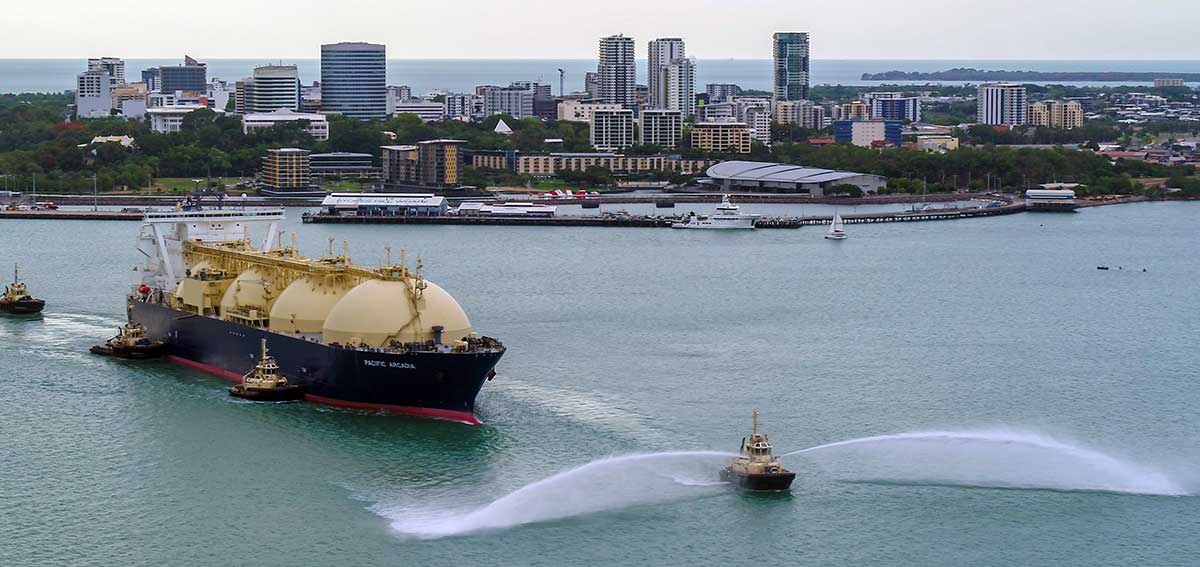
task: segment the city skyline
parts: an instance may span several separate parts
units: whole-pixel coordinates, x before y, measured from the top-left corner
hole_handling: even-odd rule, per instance
[[[100,4],[63,0],[54,13],[29,5],[13,6],[0,26],[0,53],[5,58],[81,58],[103,53],[129,58],[161,58],[188,51],[202,58],[318,58],[320,44],[353,41],[389,44],[394,59],[586,59],[595,57],[595,37],[623,34],[636,40],[639,56],[650,39],[679,36],[688,42],[689,55],[702,59],[770,59],[771,33],[786,30],[808,31],[817,46],[813,59],[1148,60],[1200,60],[1200,46],[1170,41],[1146,42],[1146,38],[1185,37],[1200,24],[1200,13],[1183,0],[1160,0],[1154,10],[1127,10],[1115,0],[1069,1],[1049,6],[1027,0],[991,5],[963,6],[949,0],[926,1],[896,18],[868,18],[851,22],[836,12],[817,13],[801,5],[780,5],[764,0],[749,0],[741,8],[770,11],[772,18],[681,18],[681,10],[707,13],[720,5],[710,1],[645,3],[617,0],[601,5],[573,7],[570,12],[539,10],[533,0],[514,0],[503,7],[471,0],[461,5],[470,16],[442,25],[428,25],[440,21],[437,5],[402,5],[364,2],[375,16],[363,19],[361,10],[342,10],[311,17],[322,5],[314,0],[297,0],[295,10],[281,13],[273,3],[213,0],[205,13],[237,16],[202,18],[174,7],[123,1]],[[128,33],[89,24],[107,19],[113,10],[136,10],[139,20],[154,23]],[[883,0],[864,0],[864,13],[886,13]],[[1012,27],[1012,13],[1036,13],[1046,17],[1022,19],[1020,29]],[[267,22],[253,34],[244,34],[244,21]],[[1081,21],[1086,14],[1086,25],[1062,27],[1062,20]],[[535,33],[537,41],[513,41]],[[446,33],[453,33],[455,41],[446,42]],[[515,37],[514,28],[526,30]]]

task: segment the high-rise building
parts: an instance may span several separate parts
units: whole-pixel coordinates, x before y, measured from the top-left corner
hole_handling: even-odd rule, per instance
[[[382,146],[382,177],[385,188],[390,189],[419,186],[424,187],[454,187],[460,185],[463,156],[460,147],[467,142],[461,140],[438,139],[419,142],[415,145]]]
[[[888,145],[900,146],[902,142],[902,122],[895,120],[837,120],[833,122],[834,138],[839,143],[850,143],[857,146],[866,147],[884,146]]]
[[[253,96],[253,79],[246,78],[235,82],[234,95],[234,113],[240,115],[247,114],[248,103]]]
[[[1062,101],[1055,100],[1030,104],[1028,108],[1027,123],[1032,126],[1071,129],[1082,127],[1084,111],[1082,105],[1076,101]]]
[[[995,125],[1021,125],[1026,123],[1028,106],[1026,88],[1020,84],[1002,83],[986,83],[979,86],[977,92],[977,122],[982,124]]]
[[[188,93],[205,93],[207,88],[207,70],[205,64],[200,63],[191,57],[185,56],[183,65],[175,66],[163,66],[159,68],[159,91],[165,93],[183,92]]]
[[[802,100],[808,98],[810,79],[810,51],[809,34],[805,32],[780,32],[773,35],[774,85],[774,99],[779,100]]]
[[[110,75],[104,69],[92,69],[78,75],[75,96],[76,114],[78,118],[96,118],[110,116],[114,105],[113,96],[113,83]]]
[[[595,72],[586,72],[584,79],[584,91],[593,99],[600,99],[599,75]]]
[[[1179,87],[1185,87],[1185,80],[1181,78],[1157,78],[1153,80],[1153,86],[1156,88]]]
[[[267,113],[282,109],[298,111],[300,107],[300,85],[298,71],[296,65],[269,65],[255,68],[249,84],[251,88],[244,91],[244,104],[246,113]]]
[[[313,191],[311,169],[310,154],[308,150],[296,148],[279,148],[268,150],[267,154],[262,160],[260,171],[260,191],[267,195],[294,195]]]
[[[725,84],[711,83],[706,85],[705,91],[708,97],[708,103],[717,103],[727,101],[739,95],[742,90],[737,84]]]
[[[386,64],[386,46],[378,44],[347,42],[321,45],[321,81],[322,111],[329,113],[339,113],[345,116],[362,120],[384,119],[387,115]]]
[[[683,116],[690,117],[695,114],[695,93],[694,89],[695,77],[695,65],[692,59],[680,58],[674,60],[663,69],[662,85],[665,93],[665,103],[662,108],[680,111]]]
[[[534,91],[522,88],[511,87],[493,88],[486,91],[483,96],[483,116],[490,116],[498,114],[506,114],[518,119],[532,117],[534,116]]]
[[[573,99],[569,99],[558,102],[557,109],[557,119],[562,121],[579,122],[591,122],[592,113],[597,110],[617,110],[623,107],[618,104],[593,102],[589,102]]]
[[[765,145],[769,145],[771,141],[771,125],[772,123],[770,107],[760,107],[747,108],[745,122],[749,127],[752,140],[759,142]]]
[[[638,141],[639,145],[649,145],[658,146],[664,149],[672,149],[678,147],[682,134],[682,115],[680,111],[669,109],[646,109],[641,112],[640,119],[640,127]]]
[[[125,68],[125,64],[122,59],[113,57],[103,57],[99,58],[88,58],[88,71],[98,70],[109,73],[113,85],[126,84]]]
[[[874,97],[870,99],[871,109],[871,118],[917,122],[921,121],[921,102],[919,97]]]
[[[148,91],[153,92],[160,91],[161,83],[161,72],[159,67],[153,67],[151,68],[145,69],[141,72],[142,82],[146,84]]]
[[[633,111],[629,109],[621,109],[619,110],[596,110],[592,112],[590,132],[590,140],[592,147],[598,151],[614,152],[619,151],[634,145],[634,124]]]
[[[716,153],[734,153],[747,154],[751,152],[752,140],[749,127],[745,123],[727,122],[702,122],[694,124],[692,128],[691,141],[692,148],[701,151]]]
[[[534,100],[549,100],[553,99],[552,90],[552,85],[536,81],[516,81],[510,84],[510,87],[528,90],[532,92],[534,96]]]
[[[452,118],[469,118],[482,112],[483,97],[473,94],[447,94],[445,100],[447,117]]]
[[[668,90],[668,83],[665,76],[667,66],[677,60],[686,58],[684,41],[679,38],[661,38],[650,41],[648,45],[648,66],[647,81],[649,98],[648,103],[649,108],[667,108]]]
[[[602,37],[599,43],[599,59],[597,71],[598,89],[598,97],[601,101],[620,104],[626,108],[633,109],[636,103],[635,87],[636,83],[635,48],[633,39],[622,35]]]
[[[835,107],[835,120],[846,120],[865,119],[870,118],[870,106],[866,103],[860,100],[855,100]]]

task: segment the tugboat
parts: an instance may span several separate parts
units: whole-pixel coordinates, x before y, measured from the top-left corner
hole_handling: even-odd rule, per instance
[[[151,339],[147,337],[145,328],[139,323],[127,323],[120,328],[117,335],[111,338],[103,344],[91,347],[90,352],[100,355],[119,358],[140,360],[156,358],[164,355],[167,349],[167,345],[164,341]]]
[[[33,298],[29,293],[25,283],[19,281],[19,270],[14,266],[14,278],[12,283],[6,286],[3,294],[0,298],[0,313],[4,313],[16,315],[27,315],[40,313],[45,305],[45,300]]]
[[[781,491],[788,490],[795,477],[795,473],[787,470],[780,465],[778,458],[772,454],[772,448],[766,435],[759,433],[758,411],[753,413],[753,431],[749,439],[743,438],[738,457],[735,461],[720,471],[720,479],[725,482],[729,482],[740,488],[753,491]]]
[[[303,399],[304,395],[303,387],[299,385],[290,385],[287,379],[279,373],[279,367],[273,357],[269,356],[266,344],[266,339],[261,339],[262,354],[260,360],[256,367],[243,376],[242,382],[231,387],[229,391],[232,396],[255,401],[287,401]]]

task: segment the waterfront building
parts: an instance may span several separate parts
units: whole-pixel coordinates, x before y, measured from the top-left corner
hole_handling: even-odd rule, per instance
[[[593,148],[599,151],[619,151],[634,145],[634,120],[633,111],[629,109],[620,109],[618,110],[596,110],[592,112],[592,118],[590,124],[590,141]]]
[[[411,114],[415,114],[424,122],[440,121],[446,119],[446,107],[444,103],[417,98],[409,98],[411,99],[398,100],[394,102],[390,110],[390,115]]]
[[[810,54],[809,34],[805,32],[774,33],[773,40],[774,83],[773,95],[775,100],[798,100],[807,99],[809,94],[810,70],[809,60]]]
[[[1028,106],[1026,89],[1023,85],[1008,83],[986,83],[979,86],[977,92],[977,122],[981,124],[996,125],[1024,125],[1027,121]]]
[[[636,83],[635,48],[633,39],[622,35],[602,37],[599,42],[599,58],[597,71],[598,97],[602,102],[621,104],[624,108],[633,109],[636,103],[635,87]]]
[[[513,171],[519,174],[542,178],[552,177],[564,171],[583,171],[595,167],[604,167],[620,175],[653,172],[679,173],[689,175],[702,173],[704,169],[716,163],[716,160],[688,158],[683,158],[677,155],[643,155],[631,156],[608,152],[584,153],[546,153],[542,152],[524,153],[513,150],[474,150],[470,157],[472,167]]]
[[[1030,189],[1026,191],[1027,209],[1031,211],[1068,212],[1076,210],[1077,206],[1075,189],[1081,186],[1075,183],[1052,183],[1040,185],[1041,189]]]
[[[97,118],[110,116],[114,106],[113,93],[113,84],[109,73],[102,69],[93,69],[78,74],[75,95],[76,117],[81,118]]]
[[[126,80],[125,69],[125,63],[122,59],[113,57],[102,57],[100,58],[89,58],[87,62],[87,69],[90,71],[101,71],[107,73],[110,77],[113,86],[125,84]]]
[[[640,116],[639,145],[645,146],[649,145],[658,146],[665,149],[673,149],[678,146],[682,136],[682,127],[683,119],[681,111],[666,109],[644,109]]]
[[[735,122],[702,122],[692,125],[691,144],[693,149],[713,153],[750,153],[752,144],[750,129],[747,124]]]
[[[297,148],[278,148],[268,150],[267,154],[262,160],[260,169],[259,186],[260,192],[266,195],[295,195],[312,193],[315,189],[312,183],[310,151]]]
[[[460,183],[463,158],[461,148],[466,142],[462,140],[439,139],[419,142],[415,145],[382,146],[382,178],[385,188],[398,188],[418,186],[431,187],[457,187]]]
[[[950,135],[926,135],[917,137],[916,148],[926,152],[937,153],[945,153],[959,148],[959,139]]]
[[[1153,80],[1153,85],[1155,88],[1178,87],[1184,87],[1185,83],[1184,79],[1176,78],[1157,78]]]
[[[804,194],[821,198],[830,189],[837,185],[854,185],[865,193],[872,193],[886,186],[886,178],[876,175],[808,167],[800,165],[746,161],[725,161],[709,167],[706,172],[707,176],[720,184],[721,189],[726,192],[739,191]]]
[[[506,114],[518,119],[534,117],[534,91],[524,88],[511,86],[502,88],[497,87],[488,89],[483,93],[483,116],[490,116],[498,114]]]
[[[920,97],[870,97],[870,117],[880,119],[913,122],[920,122],[922,109]]]
[[[244,115],[242,121],[244,134],[248,134],[255,131],[272,127],[282,123],[301,122],[305,131],[316,141],[325,141],[329,139],[329,125],[327,117],[321,114],[299,113],[284,109],[280,109],[269,113],[251,113]]]
[[[591,122],[593,112],[599,110],[619,110],[623,108],[621,104],[611,103],[588,102],[575,99],[569,99],[558,102],[557,109],[557,120],[576,122]]]
[[[149,108],[145,111],[150,117],[150,127],[152,131],[159,133],[174,133],[180,131],[182,122],[185,116],[197,110],[209,110],[207,106],[198,104],[181,104],[177,105],[163,106]],[[220,114],[224,112],[220,109],[211,109]]]
[[[716,103],[731,100],[735,97],[741,94],[742,89],[737,84],[729,84],[711,83],[706,85],[705,91],[708,103]]]
[[[378,44],[344,42],[321,45],[321,107],[325,113],[335,113],[361,120],[373,120],[385,118],[387,114],[386,69],[386,46]]]
[[[902,122],[897,120],[860,120],[835,120],[833,124],[834,138],[837,143],[848,143],[862,147],[878,147],[882,145],[889,145],[899,147],[902,143]]]
[[[159,68],[159,76],[158,91],[165,93],[181,92],[186,93],[205,93],[207,85],[207,69],[205,65],[190,57],[185,56],[183,65],[175,66],[163,66]]]
[[[447,214],[448,206],[446,197],[426,193],[333,193],[325,197],[321,205],[321,212],[326,215],[349,216],[441,216]]]
[[[283,109],[297,112],[300,107],[300,85],[298,71],[296,65],[268,65],[254,68],[252,78],[243,80],[243,104],[245,113],[268,113]]]
[[[379,177],[381,171],[374,164],[374,157],[367,153],[333,152],[331,153],[310,154],[311,172],[313,176],[322,177],[347,177],[368,178]]]

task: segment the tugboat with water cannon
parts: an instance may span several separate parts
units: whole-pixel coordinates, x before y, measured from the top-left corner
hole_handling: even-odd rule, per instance
[[[91,353],[119,358],[140,360],[156,358],[164,355],[167,349],[167,345],[164,341],[149,339],[146,335],[146,329],[139,323],[127,323],[119,329],[118,334],[101,345],[96,345],[90,348]]]
[[[759,414],[754,410],[753,417],[753,432],[749,438],[743,438],[738,457],[729,465],[720,471],[720,479],[725,482],[729,482],[742,489],[754,491],[784,491],[789,489],[796,475],[792,472],[782,467],[778,458],[772,454],[772,447],[767,436],[759,433]]]
[[[256,367],[244,376],[241,383],[230,387],[229,392],[233,396],[254,401],[287,401],[303,399],[303,386],[289,384],[287,378],[279,374],[279,367],[274,358],[269,356],[266,339],[262,339],[261,346],[262,350],[259,362]]]
[[[0,298],[0,313],[16,315],[30,315],[39,313],[44,309],[45,301],[31,296],[25,283],[20,281],[18,268],[14,267],[13,282],[5,287],[4,293]]]

